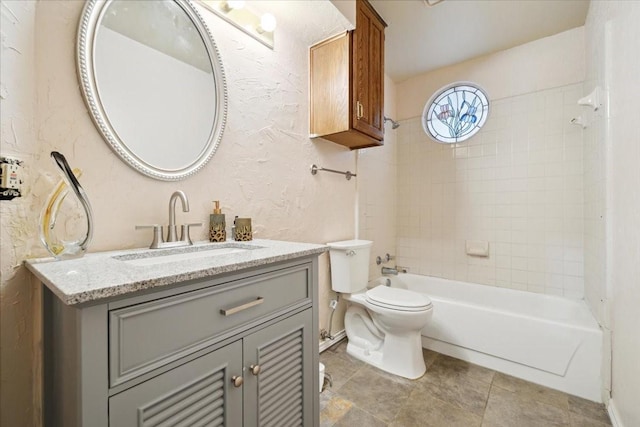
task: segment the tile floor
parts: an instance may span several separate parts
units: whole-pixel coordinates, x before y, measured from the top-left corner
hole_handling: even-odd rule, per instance
[[[576,427],[601,427],[612,426],[603,405],[595,403],[424,349],[427,371],[424,376],[416,380],[410,380],[385,373],[346,354],[346,340],[320,354],[320,359],[332,377],[332,387],[326,381],[324,390],[320,396],[321,411],[320,422],[321,427],[338,426],[359,427],[401,427],[431,426],[438,427],[471,426],[494,427],[553,427],[557,426]]]

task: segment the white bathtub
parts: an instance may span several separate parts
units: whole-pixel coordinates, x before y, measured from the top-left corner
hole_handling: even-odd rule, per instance
[[[422,332],[423,347],[480,365],[539,384],[598,402],[602,402],[601,389],[602,332],[585,303],[581,301],[546,295],[467,283],[413,274],[401,274],[392,278],[392,286],[413,290],[428,295],[434,304],[433,318]]]

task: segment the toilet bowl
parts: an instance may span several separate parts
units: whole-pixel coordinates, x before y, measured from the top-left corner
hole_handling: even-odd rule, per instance
[[[428,322],[432,314],[432,304],[427,296],[407,290],[380,285],[367,291],[369,254],[372,242],[360,240],[327,243],[330,248],[332,287],[334,291],[343,293],[345,298],[349,303],[345,317],[345,328],[348,338],[347,353],[360,360],[393,374],[412,379],[421,377],[426,369],[423,357],[420,332]]]

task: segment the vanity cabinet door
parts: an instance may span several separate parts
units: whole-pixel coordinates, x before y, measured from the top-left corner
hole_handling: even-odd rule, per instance
[[[158,426],[242,426],[242,385],[236,388],[232,382],[232,376],[242,376],[242,342],[240,340],[187,363],[114,396],[109,399],[109,427]]]
[[[382,141],[384,137],[383,121],[384,113],[384,34],[385,24],[367,1],[356,1],[356,28],[353,34],[352,97],[353,108],[352,112],[353,128],[377,140]]]
[[[313,416],[314,400],[318,386],[314,378],[318,377],[317,367],[313,369],[313,353],[315,348],[312,343],[312,310],[306,310],[252,334],[244,338],[245,380],[244,392],[245,418],[245,427],[315,426]],[[254,369],[259,365],[259,373]]]

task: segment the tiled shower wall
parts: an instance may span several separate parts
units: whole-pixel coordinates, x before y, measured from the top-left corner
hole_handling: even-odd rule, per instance
[[[582,298],[584,293],[583,227],[584,217],[582,127],[568,123],[581,112],[575,101],[582,96],[583,87],[581,83],[492,101],[490,115],[483,129],[471,139],[458,144],[446,145],[435,143],[422,131],[420,117],[403,121],[398,133],[397,249],[398,255],[397,264],[408,268],[414,273],[535,292]],[[490,255],[485,258],[465,255],[465,240],[489,241]]]

